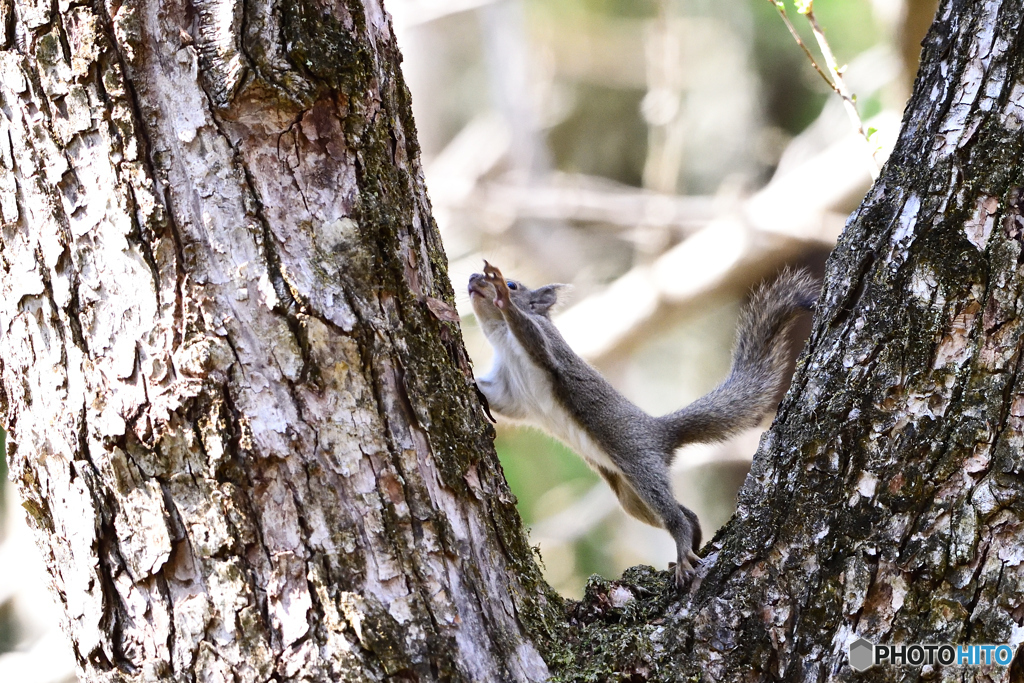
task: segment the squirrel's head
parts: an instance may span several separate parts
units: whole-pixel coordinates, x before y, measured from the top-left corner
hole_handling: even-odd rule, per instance
[[[532,290],[517,280],[507,280],[510,298],[519,309],[526,312],[547,317],[558,302],[559,292],[567,285],[557,284],[546,285]],[[468,289],[474,310],[482,326],[489,322],[504,322],[501,312],[494,303],[496,295],[494,287],[483,274],[475,273],[469,279]]]

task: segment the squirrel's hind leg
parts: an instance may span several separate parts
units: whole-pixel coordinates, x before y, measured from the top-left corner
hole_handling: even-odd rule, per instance
[[[597,467],[598,471],[607,482],[612,490],[616,495],[620,504],[626,513],[638,520],[655,527],[664,528],[663,519],[648,507],[620,473],[611,471],[602,467]]]
[[[653,512],[658,518],[657,526],[665,528],[672,536],[676,544],[677,556],[675,571],[677,585],[684,586],[692,576],[694,568],[701,562],[695,553],[702,535],[698,519],[693,512],[678,503],[673,496],[667,466],[652,467],[651,463],[663,463],[661,458],[652,454],[649,458],[641,458],[642,464],[632,461],[625,463],[628,469],[623,471],[624,479],[623,485],[632,488],[631,493],[636,496],[648,513]],[[619,495],[624,507],[629,511],[622,495]]]

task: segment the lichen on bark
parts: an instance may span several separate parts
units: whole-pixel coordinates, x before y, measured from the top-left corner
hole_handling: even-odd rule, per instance
[[[540,577],[491,445],[492,435],[471,388],[469,366],[456,325],[435,314],[454,307],[444,257],[426,197],[408,98],[389,21],[379,4],[352,2],[326,5],[220,2],[134,2],[62,6],[19,5],[13,40],[0,56],[5,151],[0,182],[15,187],[16,202],[3,201],[0,362],[11,471],[26,500],[84,677],[93,680],[542,680],[547,671],[532,640],[551,630],[559,602]]]

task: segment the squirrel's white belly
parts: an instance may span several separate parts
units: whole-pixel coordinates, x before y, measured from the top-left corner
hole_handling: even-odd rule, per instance
[[[561,441],[579,455],[592,467],[599,467],[614,472],[619,472],[619,468],[610,457],[579,424],[556,402],[554,408],[539,418],[537,425],[550,434]]]
[[[478,384],[491,406],[499,415],[540,428],[572,449],[593,467],[599,467],[615,472],[620,471],[611,458],[588,433],[564,408],[554,395],[552,384],[546,372],[532,361],[510,333],[501,345],[496,345],[495,365],[486,376],[479,378]]]

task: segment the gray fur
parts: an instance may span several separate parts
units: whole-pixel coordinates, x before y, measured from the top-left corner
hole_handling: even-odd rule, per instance
[[[468,287],[479,322],[496,352],[492,370],[477,380],[492,409],[501,416],[539,426],[577,451],[609,484],[627,513],[646,523],[668,529],[677,544],[676,579],[681,585],[691,575],[702,535],[696,515],[673,499],[668,467],[677,448],[685,444],[720,440],[741,429],[756,425],[773,407],[774,398],[781,386],[785,365],[785,333],[800,308],[810,308],[819,286],[805,271],[784,271],[773,284],[761,287],[741,315],[730,375],[718,388],[681,410],[662,417],[652,417],[625,398],[570,348],[548,317],[561,285],[550,285],[532,290],[515,281],[505,281],[499,270],[485,263],[485,274],[473,274]]]
[[[675,448],[691,443],[704,443],[723,440],[738,431],[755,426],[775,408],[774,401],[783,383],[786,355],[785,337],[790,324],[800,310],[813,308],[820,286],[806,271],[785,269],[771,285],[762,285],[741,313],[737,330],[737,338],[730,375],[718,387],[681,410],[659,418],[670,436],[673,450],[668,459],[671,463]]]

